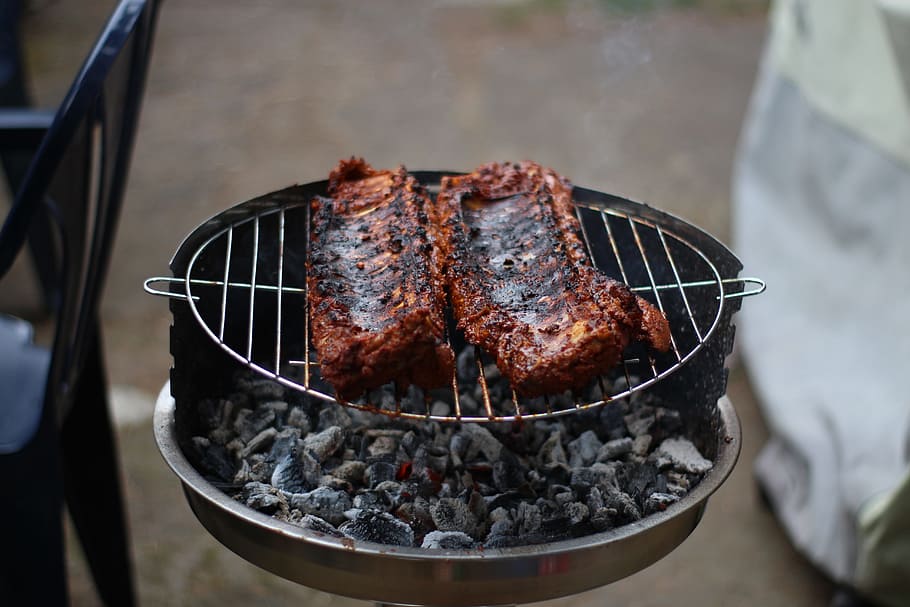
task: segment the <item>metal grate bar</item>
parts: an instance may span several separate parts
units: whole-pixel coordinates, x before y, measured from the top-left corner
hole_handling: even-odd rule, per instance
[[[483,406],[488,418],[492,420],[496,418],[492,408],[484,367],[481,355],[480,348],[475,346],[475,359],[478,366],[479,374],[478,380],[481,387]]]
[[[275,369],[276,373],[280,373],[281,369],[282,329],[282,311],[283,289],[284,262],[285,246],[285,210],[282,208],[279,214],[279,242],[277,279],[278,283],[276,302],[277,312],[275,362]]]
[[[251,272],[248,324],[246,357],[248,362],[252,362],[252,353],[254,322],[255,302],[255,292],[259,251],[259,216],[255,215],[253,225],[253,248]]]
[[[690,320],[699,343],[704,341],[702,334],[697,324],[684,288],[683,289],[682,283],[676,263],[671,251],[665,239],[663,231],[660,226],[656,226],[656,231],[664,250],[666,256],[672,271],[686,310],[687,315]],[[680,359],[680,355],[674,342],[674,350],[678,359]]]
[[[619,268],[623,283],[629,284],[629,282],[621,256],[619,251],[617,242],[613,234],[609,221],[607,213],[601,211],[601,216],[607,237]]]
[[[515,414],[516,419],[520,419],[522,417],[522,413],[520,408],[519,399],[514,389],[511,391],[512,401],[514,406]]]
[[[635,221],[631,216],[627,218],[632,232],[633,237],[640,254],[654,295],[659,309],[662,313],[666,314],[664,304],[660,294],[660,291],[656,289],[656,282],[651,265]],[[671,346],[676,356],[678,362],[682,358],[679,353],[672,330],[671,329],[670,336]],[[658,373],[653,355],[648,358],[653,375],[656,379]]]
[[[310,301],[308,288],[309,282],[307,279],[304,284],[305,303],[304,309],[304,386],[306,390],[310,390],[310,342],[311,338],[310,331]],[[309,229],[310,223],[310,205],[305,205],[305,221],[304,225]],[[310,238],[305,238],[305,258],[309,259]]]
[[[462,417],[462,412],[459,391],[459,387],[457,382],[457,378],[455,374],[453,374],[452,381],[453,398],[455,411],[455,416],[456,420],[460,421]]]
[[[223,343],[226,320],[227,304],[227,296],[232,253],[233,231],[233,226],[227,232],[226,254],[225,261],[224,277],[222,293],[221,307],[220,324],[218,338]]]

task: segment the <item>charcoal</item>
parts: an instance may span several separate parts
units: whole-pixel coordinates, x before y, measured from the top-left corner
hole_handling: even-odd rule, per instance
[[[638,465],[626,465],[623,469],[623,477],[620,483],[621,488],[627,493],[634,498],[639,505],[643,506],[648,495],[655,492],[667,492],[667,486],[666,477],[658,472],[657,467],[649,462]]]
[[[327,406],[320,409],[318,415],[317,431],[321,431],[333,426],[339,427],[343,429],[347,429],[352,425],[352,421],[351,417],[343,407],[337,406]]]
[[[397,469],[394,464],[386,462],[376,462],[366,467],[364,477],[367,484],[370,488],[374,488],[381,483],[388,481],[393,481],[396,477]]]
[[[461,431],[470,437],[471,441],[465,455],[465,460],[472,460],[476,458],[478,454],[482,453],[487,460],[494,463],[499,457],[502,450],[502,445],[492,434],[488,429],[478,424],[464,424]]]
[[[664,511],[670,505],[678,501],[679,497],[671,493],[666,493],[654,492],[645,500],[644,513],[646,515]]]
[[[305,435],[309,433],[311,429],[311,425],[309,417],[303,409],[299,407],[292,407],[288,413],[286,422],[288,426],[300,429],[301,435]]]
[[[625,411],[621,404],[626,401],[615,401],[600,408],[599,415],[600,420],[599,425],[606,441],[621,439],[627,436],[627,431],[624,420]]]
[[[652,435],[648,434],[642,434],[635,437],[632,448],[632,453],[640,457],[643,457],[647,455],[652,443],[653,439]]]
[[[281,384],[268,379],[250,376],[245,378],[239,378],[236,382],[237,388],[250,395],[253,400],[257,402],[261,402],[271,400],[280,400],[284,397],[286,390]]]
[[[332,525],[320,517],[309,514],[305,514],[295,523],[300,526],[318,533],[338,538],[344,537],[344,534],[339,531]]]
[[[605,531],[614,528],[614,517],[612,512],[604,507],[592,512],[589,519],[592,527],[595,531]]]
[[[223,399],[203,399],[199,404],[197,409],[198,413],[198,417],[204,429],[209,432],[221,427],[224,416],[224,412],[226,404],[232,407],[232,403]]]
[[[374,491],[379,492],[384,492],[390,496],[394,496],[400,494],[402,489],[402,485],[397,481],[383,481],[377,485],[374,489]]]
[[[518,535],[524,536],[528,535],[535,534],[539,531],[542,523],[542,516],[539,508],[535,505],[530,504],[522,501],[516,511],[515,519],[518,526]]]
[[[479,523],[465,502],[456,498],[445,498],[439,500],[435,505],[431,506],[430,511],[433,521],[437,529],[441,531],[460,531],[476,538],[480,537],[484,529],[483,525]]]
[[[387,545],[414,546],[414,533],[411,527],[406,523],[385,512],[360,511],[356,514],[355,518],[340,526],[339,530],[346,536],[356,540],[373,542]]]
[[[192,442],[196,455],[197,465],[209,478],[224,482],[233,480],[236,470],[233,458],[226,448],[214,443],[203,437],[193,437]]]
[[[575,495],[574,491],[569,491],[556,493],[549,501],[554,502],[557,506],[561,507],[575,500]]]
[[[499,509],[509,509],[514,508],[526,498],[523,494],[513,490],[485,497],[486,504],[489,511],[493,511]]]
[[[326,487],[334,490],[343,491],[353,496],[355,490],[353,484],[328,474],[325,474],[321,476],[317,486]]]
[[[449,454],[447,450],[436,447],[432,447],[427,450],[426,457],[426,465],[435,472],[441,474],[445,474],[449,464],[450,460]]]
[[[273,424],[276,418],[275,411],[266,407],[262,407],[252,411],[245,409],[240,411],[237,416],[234,423],[234,428],[241,440],[245,443],[249,443],[251,439]]]
[[[679,411],[663,407],[655,407],[655,423],[651,430],[656,445],[666,439],[678,435],[682,430],[682,421]]]
[[[569,494],[570,496],[574,496],[574,492],[570,486],[558,484],[553,484],[548,486],[546,492],[547,498],[555,501],[560,494]]]
[[[441,417],[448,417],[451,413],[451,406],[447,403],[443,401],[439,400],[435,400],[431,405],[430,410],[430,414],[434,416]]]
[[[459,382],[466,384],[474,384],[477,380],[479,374],[476,362],[474,350],[472,347],[465,347],[458,355],[456,359],[456,373]]]
[[[253,481],[258,481],[263,479],[253,479],[251,476],[251,464],[246,460],[242,460],[234,475],[233,482],[242,484]]]
[[[576,502],[570,502],[564,505],[563,510],[567,518],[570,525],[574,526],[579,525],[589,519],[589,508],[583,503],[575,501]]]
[[[512,453],[506,450],[502,450],[500,458],[493,465],[493,482],[496,488],[500,491],[505,491],[516,488],[525,483],[524,469],[517,457]]]
[[[644,406],[634,410],[628,415],[624,416],[624,422],[630,434],[635,437],[648,433],[655,423],[656,419],[654,408],[649,406]]]
[[[279,509],[287,511],[288,506],[286,498],[283,496],[271,486],[265,483],[252,482],[244,484],[239,497],[248,507],[267,514],[275,514]]]
[[[279,509],[282,500],[278,495],[272,494],[257,494],[250,497],[246,502],[247,506],[261,512],[268,514],[272,514]]]
[[[605,505],[601,490],[597,487],[593,487],[587,495],[586,504],[590,512],[596,512],[604,507]]]
[[[296,448],[291,448],[283,457],[277,461],[273,472],[271,476],[271,484],[279,489],[288,493],[302,493],[314,487],[313,484],[308,482]]]
[[[467,392],[464,392],[459,395],[459,404],[463,415],[477,415],[480,410],[479,400]]]
[[[415,432],[411,430],[405,433],[401,438],[399,445],[399,449],[403,451],[408,458],[412,458],[418,447],[422,441]]]
[[[240,501],[281,520],[328,535],[405,545],[421,545],[450,550],[472,549],[480,540],[488,549],[551,542],[617,527],[666,509],[696,485],[711,465],[683,435],[684,426],[679,411],[668,407],[652,392],[638,391],[607,405],[548,420],[476,424],[452,424],[394,419],[322,403],[247,372],[227,396],[204,399],[198,405],[198,426],[204,435],[193,438],[188,453],[203,475]],[[457,372],[464,388],[458,396],[462,416],[482,414],[482,392],[476,381],[478,370],[472,346],[458,354]],[[444,390],[423,391],[410,386],[399,402],[423,408],[426,397],[431,415],[451,415],[455,408]],[[490,400],[511,399],[511,388],[493,364],[484,368]],[[581,390],[548,397],[553,409],[571,407],[574,399],[600,399],[600,388],[594,383]],[[390,385],[372,392],[369,402],[391,408],[398,397]],[[624,389],[626,379],[613,380],[614,389]],[[543,410],[544,398],[535,398],[534,402]]]
[[[364,484],[364,477],[366,466],[364,462],[357,460],[350,460],[343,462],[330,472],[332,475],[355,486]]]
[[[235,411],[246,409],[251,409],[255,406],[249,393],[242,390],[237,390],[227,396],[227,400],[233,403]]]
[[[273,400],[262,403],[261,407],[265,407],[274,411],[277,419],[282,419],[288,410],[289,406],[287,402],[283,400]]]
[[[300,430],[296,428],[287,428],[277,433],[269,453],[270,458],[277,461],[284,457],[293,450],[299,449],[301,445]]]
[[[252,454],[262,452],[270,449],[278,433],[276,428],[268,427],[257,434],[249,440],[244,448],[240,453],[241,457],[246,458]]]
[[[558,541],[571,538],[571,527],[569,517],[562,515],[551,515],[542,519],[541,524],[536,534],[540,536],[539,540],[534,543]]]
[[[545,468],[553,468],[559,466],[568,466],[568,461],[564,448],[563,450],[561,433],[557,431],[550,434],[548,439],[542,445],[537,455],[539,463]]]
[[[658,461],[663,458],[669,461],[675,470],[692,474],[703,474],[710,470],[713,466],[712,462],[704,458],[692,442],[684,438],[670,438],[663,441],[656,450]]]
[[[262,454],[256,454],[245,460],[249,465],[248,480],[254,482],[260,482],[264,483],[269,481],[273,473],[274,465],[269,459]]]
[[[303,440],[303,448],[313,454],[317,461],[321,463],[338,450],[343,445],[344,439],[344,434],[341,427],[337,426],[331,426],[317,433],[307,435]]]
[[[392,455],[396,453],[398,449],[398,440],[391,436],[377,436],[370,444],[367,450],[368,454],[373,458],[377,458],[387,455]]]
[[[591,430],[587,430],[577,438],[569,442],[567,446],[569,454],[569,465],[572,467],[590,466],[595,460],[602,445],[595,432]]]
[[[314,486],[318,485],[323,477],[323,472],[321,464],[315,458],[310,451],[302,450],[298,452],[298,459],[301,471],[303,477],[309,485]]]
[[[353,499],[353,508],[361,510],[388,511],[392,505],[392,501],[387,493],[383,491],[370,491],[356,495]]]
[[[473,549],[476,545],[476,541],[465,533],[458,531],[432,531],[425,536],[421,545],[422,548],[431,549],[461,550],[466,549]]]
[[[425,532],[436,529],[430,511],[430,504],[425,498],[418,498],[411,502],[406,502],[402,504],[395,509],[395,514],[399,519],[408,523],[413,529]]]
[[[245,445],[239,438],[235,438],[224,445],[226,451],[233,457],[238,460],[242,458],[241,454],[244,449]]]
[[[626,437],[611,440],[603,444],[598,453],[596,459],[597,462],[605,462],[619,458],[632,451],[634,442],[632,438]]]
[[[299,509],[304,514],[311,514],[322,518],[336,526],[345,520],[344,513],[352,507],[352,500],[347,493],[323,487],[319,487],[311,491],[303,493],[290,494],[289,501],[291,507]]]
[[[611,490],[603,494],[605,508],[609,514],[613,526],[627,524],[641,519],[641,513],[634,499],[628,494],[619,490]]]
[[[596,463],[589,467],[579,468],[573,469],[569,485],[580,495],[586,495],[591,488],[596,486],[600,488],[617,486],[617,467],[608,463]]]

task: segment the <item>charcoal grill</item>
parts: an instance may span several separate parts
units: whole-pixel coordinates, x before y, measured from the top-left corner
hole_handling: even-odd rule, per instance
[[[334,393],[319,377],[318,362],[310,347],[306,308],[305,264],[309,198],[326,193],[326,181],[285,188],[231,208],[200,225],[181,244],[171,263],[172,276],[146,280],[146,290],[170,298],[172,367],[170,381],[158,398],[153,422],[160,452],[182,482],[187,500],[200,522],[224,545],[248,560],[283,577],[328,592],[389,603],[439,605],[490,605],[523,603],[570,595],[621,579],[657,561],[684,540],[698,524],[709,497],[731,473],[741,448],[739,421],[726,396],[726,359],[733,345],[732,317],[744,297],[765,289],[762,280],[738,277],[742,265],[728,249],[698,228],[652,207],[600,192],[576,187],[573,196],[589,252],[598,268],[622,280],[665,312],[672,328],[673,344],[670,353],[658,356],[631,346],[617,372],[626,382],[602,378],[583,394],[565,394],[537,400],[490,399],[484,374],[490,361],[478,352],[478,384],[484,397],[480,414],[461,411],[459,393],[474,386],[452,385],[451,389],[422,394],[415,390],[387,405],[366,400],[339,403],[386,415],[442,422],[496,422],[534,419],[583,412],[647,388],[680,412],[686,434],[715,465],[695,487],[674,505],[632,524],[580,538],[530,546],[480,550],[423,550],[331,537],[276,520],[235,501],[203,478],[187,459],[191,437],[200,432],[194,404],[213,394],[227,393],[235,370],[250,369],[320,401],[337,402]],[[415,176],[433,192],[444,172],[415,172]],[[451,415],[434,415],[428,402],[441,398],[451,400]],[[456,352],[465,344],[451,325],[448,335]]]

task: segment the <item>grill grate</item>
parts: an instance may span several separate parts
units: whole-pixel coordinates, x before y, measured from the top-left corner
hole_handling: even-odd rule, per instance
[[[186,301],[200,326],[226,353],[259,373],[323,401],[397,417],[445,422],[480,422],[526,420],[562,415],[600,406],[646,388],[675,372],[695,355],[711,337],[722,315],[725,300],[761,293],[765,283],[756,278],[723,278],[706,254],[670,227],[630,211],[576,200],[576,211],[589,255],[599,269],[627,283],[633,291],[650,300],[667,315],[671,329],[671,348],[667,354],[652,354],[640,346],[630,346],[620,367],[610,376],[599,377],[585,390],[525,400],[509,390],[502,398],[491,390],[492,360],[478,348],[466,344],[451,322],[447,336],[456,353],[468,348],[459,359],[473,359],[477,380],[465,381],[453,376],[451,388],[424,392],[413,386],[403,391],[390,386],[354,402],[337,400],[330,386],[321,380],[316,354],[311,348],[305,266],[309,220],[308,198],[245,206],[225,213],[224,224],[196,249],[182,278],[157,277],[146,280],[146,291]],[[441,400],[448,405],[448,412],[434,411],[433,403]],[[173,289],[164,292],[152,285],[169,283]],[[469,396],[480,408],[464,406]],[[690,301],[714,303],[694,307]]]

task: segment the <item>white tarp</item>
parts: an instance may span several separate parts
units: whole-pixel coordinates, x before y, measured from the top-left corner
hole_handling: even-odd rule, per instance
[[[756,463],[756,472],[794,544],[834,579],[849,584],[887,605],[910,605],[910,318],[910,139],[900,152],[910,132],[910,113],[897,65],[910,65],[902,56],[875,63],[876,53],[895,49],[878,43],[900,28],[883,28],[884,12],[857,17],[857,11],[877,10],[875,2],[819,2],[793,0],[777,3],[769,46],[742,137],[734,183],[734,246],[750,273],[764,278],[769,289],[742,311],[738,321],[738,339],[772,435]],[[869,71],[886,70],[898,82],[884,85],[888,74],[858,80],[874,89],[845,94],[846,107],[826,95],[845,85],[836,61],[825,63],[831,74],[806,76],[813,66],[792,36],[812,35],[817,44],[825,28],[842,28],[851,20],[858,40],[874,40],[875,53],[864,55]],[[871,109],[903,113],[893,120],[894,134],[881,139],[883,116],[863,106],[863,92]],[[774,39],[782,19],[791,21],[787,46]],[[824,6],[849,14],[812,20]],[[856,71],[855,60],[842,63]]]

